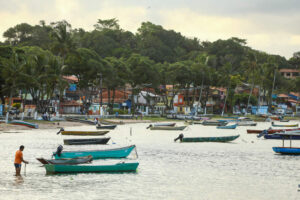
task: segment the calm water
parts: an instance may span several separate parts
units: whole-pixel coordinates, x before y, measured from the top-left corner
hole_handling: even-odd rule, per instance
[[[0,165],[0,199],[20,199],[24,200],[43,199],[114,199],[210,199],[218,200],[232,199],[300,199],[300,190],[298,193],[298,184],[300,184],[300,156],[284,156],[276,155],[272,150],[272,146],[281,146],[281,140],[271,140],[257,139],[255,134],[246,134],[246,129],[257,129],[270,127],[270,123],[264,122],[255,127],[239,127],[235,130],[219,130],[214,127],[207,127],[199,125],[190,126],[184,131],[156,131],[146,130],[147,124],[138,124],[122,125],[108,134],[111,138],[109,145],[71,146],[64,146],[64,150],[79,149],[112,148],[133,144],[137,145],[138,159],[134,152],[125,160],[132,162],[137,160],[140,164],[137,173],[109,174],[83,174],[61,175],[46,175],[45,169],[38,162],[35,158],[39,157],[50,158],[53,151],[55,151],[58,145],[63,143],[63,138],[75,138],[71,136],[56,135],[56,130],[29,130],[0,134],[0,150],[1,154]],[[232,135],[240,134],[240,138],[230,143],[174,143],[173,139],[183,132],[185,136],[209,136]],[[13,164],[15,152],[21,144],[25,144],[24,159],[30,162],[26,169],[26,174],[24,177],[24,165],[22,169],[22,178],[16,178]],[[81,127],[63,127],[67,130],[95,130],[94,126],[83,126]],[[119,160],[94,161],[95,164],[119,162]],[[300,148],[300,141],[292,143]],[[132,127],[132,135],[129,134]]]

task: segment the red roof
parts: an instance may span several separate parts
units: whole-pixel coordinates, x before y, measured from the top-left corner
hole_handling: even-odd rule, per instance
[[[278,98],[289,98],[289,96],[285,94],[280,94],[279,93]]]
[[[76,76],[72,75],[73,76],[63,76],[64,79],[70,82],[78,82],[78,78]]]
[[[285,72],[289,73],[294,72],[300,72],[300,70],[296,69],[280,69],[279,72]]]

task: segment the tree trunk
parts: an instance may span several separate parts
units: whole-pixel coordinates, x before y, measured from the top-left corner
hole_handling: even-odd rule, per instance
[[[254,79],[253,79],[251,88],[248,98],[246,110],[245,115],[247,114],[248,109],[250,101],[251,96],[253,91],[254,85]]]
[[[227,99],[229,95],[229,91],[230,87],[228,85],[225,98],[224,103],[222,110],[222,112],[221,116],[225,115],[224,114],[224,113],[226,106]]]

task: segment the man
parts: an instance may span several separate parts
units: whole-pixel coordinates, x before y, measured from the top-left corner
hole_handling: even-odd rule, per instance
[[[20,176],[21,168],[21,164],[23,161],[26,165],[27,164],[29,163],[23,159],[23,155],[22,151],[24,150],[24,146],[22,145],[21,145],[18,151],[17,151],[15,155],[15,159],[14,163],[16,171],[16,176]]]

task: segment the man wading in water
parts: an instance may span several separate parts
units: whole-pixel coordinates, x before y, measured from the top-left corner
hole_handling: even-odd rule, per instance
[[[16,150],[14,165],[15,165],[16,172],[16,176],[20,176],[21,168],[21,163],[24,162],[26,164],[28,164],[28,162],[24,160],[23,159],[23,155],[22,151],[24,150],[24,146],[22,144],[17,152]]]

